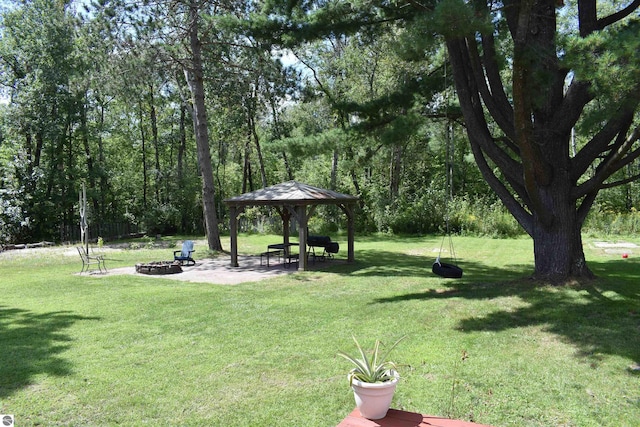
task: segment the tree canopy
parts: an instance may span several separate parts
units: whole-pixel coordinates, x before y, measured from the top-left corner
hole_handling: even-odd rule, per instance
[[[640,67],[640,0],[563,2],[535,0],[497,2],[449,0],[419,1],[266,1],[136,2],[105,0],[93,4],[36,0],[17,3],[3,11],[0,39],[0,77],[7,104],[2,106],[0,221],[3,242],[34,239],[72,240],[78,219],[77,195],[83,181],[87,184],[92,222],[140,227],[150,233],[209,231],[209,247],[221,250],[217,227],[226,225],[223,198],[291,179],[361,196],[357,225],[361,230],[424,233],[441,231],[447,219],[455,231],[515,234],[519,226],[534,239],[536,278],[556,280],[591,276],[582,251],[581,233],[591,211],[631,212],[638,207]],[[340,229],[330,213],[318,212],[309,226]],[[244,218],[257,225],[264,213],[248,210]]]
[[[398,38],[426,62],[431,59],[432,41],[442,37],[446,45],[458,101],[472,152],[483,178],[522,227],[533,238],[536,263],[535,278],[561,280],[571,277],[591,277],[582,248],[581,229],[600,190],[637,180],[638,174],[621,178],[618,173],[640,157],[638,107],[640,100],[640,22],[638,18],[639,1],[616,3],[581,0],[567,5],[549,0],[504,1],[499,2],[443,0],[432,2],[276,2],[269,4],[266,21],[257,26],[257,33],[274,32],[283,45],[294,45],[302,41],[334,34],[367,33],[373,29],[402,35]]]

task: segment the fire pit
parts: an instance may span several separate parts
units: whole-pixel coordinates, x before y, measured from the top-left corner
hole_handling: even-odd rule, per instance
[[[181,273],[182,271],[180,264],[173,261],[156,261],[154,262],[142,263],[136,264],[135,268],[137,273],[153,275],[160,275]]]

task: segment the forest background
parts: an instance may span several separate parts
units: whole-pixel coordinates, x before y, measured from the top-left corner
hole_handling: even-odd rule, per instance
[[[79,191],[86,185],[92,238],[143,231],[149,234],[204,233],[202,170],[194,124],[193,76],[185,72],[185,61],[193,65],[194,46],[199,47],[207,128],[206,139],[211,160],[216,220],[223,231],[228,223],[223,199],[284,181],[294,180],[359,196],[357,227],[360,232],[428,234],[444,232],[446,222],[455,233],[494,236],[517,236],[525,233],[484,181],[469,149],[442,38],[431,39],[427,57],[415,58],[415,40],[403,36],[402,30],[339,32],[283,50],[277,45],[237,30],[233,23],[262,10],[262,3],[237,1],[192,2],[130,2],[102,0],[96,3],[35,0],[17,3],[3,3],[0,42],[0,78],[4,103],[0,107],[0,241],[4,243],[50,240],[58,242],[79,240]],[[628,179],[640,175],[640,166],[636,161],[621,169],[614,178],[626,184],[601,191],[583,230],[595,234],[637,234],[640,229],[638,182]],[[342,216],[330,208],[317,211],[309,227],[314,234],[340,231]],[[244,213],[246,228],[275,231],[279,221],[270,222],[271,212],[255,208]],[[572,137],[573,149],[579,149],[584,140],[578,131]],[[199,40],[192,39],[194,21],[200,24]]]

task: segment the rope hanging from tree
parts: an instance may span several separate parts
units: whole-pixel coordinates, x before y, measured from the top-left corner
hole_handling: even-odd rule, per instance
[[[450,232],[449,215],[449,200],[453,198],[453,144],[453,127],[448,116],[448,96],[445,94],[445,115],[447,119],[447,124],[445,137],[446,149],[446,162],[445,160],[446,176],[445,209],[445,215],[446,233],[443,237],[438,255],[432,267],[433,273],[444,278],[461,278],[463,274],[463,270],[456,265],[456,257],[452,237]],[[449,252],[454,264],[441,262],[441,258],[444,242],[447,237],[449,241]],[[445,91],[447,91],[447,72],[446,59],[445,57],[444,70],[444,75]]]

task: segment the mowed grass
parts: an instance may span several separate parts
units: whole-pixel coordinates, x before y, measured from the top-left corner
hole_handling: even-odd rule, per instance
[[[17,251],[0,254],[0,414],[14,414],[18,426],[139,426],[146,425],[217,426],[336,426],[355,406],[345,377],[350,365],[335,354],[339,350],[353,351],[352,335],[368,346],[377,338],[389,343],[408,335],[394,352],[395,361],[404,365],[392,407],[500,426],[638,426],[640,415],[640,307],[640,251],[625,259],[584,242],[589,266],[601,277],[596,281],[555,288],[526,279],[532,268],[532,242],[526,239],[453,238],[459,264],[466,271],[462,280],[445,280],[432,275],[430,269],[441,243],[440,237],[357,236],[355,264],[325,263],[317,270],[240,285],[219,285],[126,275],[102,277],[76,275],[81,265],[74,248],[45,249],[30,253]],[[148,249],[109,251],[107,266],[113,268],[150,260],[171,259],[173,248]],[[276,236],[241,235],[240,253],[256,254],[280,238]],[[205,256],[204,240],[197,241],[195,258]],[[336,237],[341,243],[339,258],[346,256],[346,241]]]

